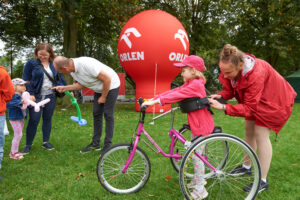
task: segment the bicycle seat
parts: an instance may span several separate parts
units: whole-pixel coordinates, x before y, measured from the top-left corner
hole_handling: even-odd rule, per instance
[[[218,126],[215,126],[213,130],[212,134],[217,133],[222,133],[222,128]],[[190,131],[190,126],[186,124],[185,125],[184,123],[183,128],[189,129]],[[200,137],[202,137],[202,135],[200,135],[191,140],[191,142],[192,142],[199,138]]]

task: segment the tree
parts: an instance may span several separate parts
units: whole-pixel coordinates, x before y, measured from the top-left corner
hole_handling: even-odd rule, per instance
[[[243,51],[255,54],[257,57],[261,57],[267,61],[279,72],[283,75],[286,75],[293,71],[300,68],[299,64],[300,60],[299,56],[300,52],[300,5],[298,0],[283,0],[279,1],[265,0],[241,0],[237,1],[232,1],[228,10],[228,18],[227,22],[230,28],[229,31],[232,43],[239,47]]]

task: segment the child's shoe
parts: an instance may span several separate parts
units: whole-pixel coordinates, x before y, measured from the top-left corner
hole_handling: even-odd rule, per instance
[[[13,159],[20,160],[24,158],[22,154],[18,152],[14,153],[10,152],[10,158]]]
[[[194,198],[192,199],[198,200],[205,199],[208,195],[208,193],[204,187],[202,191],[200,191],[196,189],[193,190],[191,194],[191,196]]]

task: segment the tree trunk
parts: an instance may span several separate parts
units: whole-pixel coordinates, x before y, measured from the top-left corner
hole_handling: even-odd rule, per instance
[[[78,38],[77,39],[78,33],[78,28],[77,19],[75,16],[75,8],[74,4],[78,3],[80,1],[76,0],[71,2],[67,1],[62,1],[62,8],[63,32],[63,40],[64,38],[63,45],[63,52],[64,56],[69,57],[76,57],[77,42]],[[64,75],[65,80],[68,84],[72,84],[74,82],[72,77],[69,75]],[[69,96],[68,98],[67,95],[62,99],[62,105],[66,105],[70,104]]]

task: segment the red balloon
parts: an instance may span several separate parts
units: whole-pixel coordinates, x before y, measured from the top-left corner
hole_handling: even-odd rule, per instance
[[[173,16],[166,12],[159,10],[148,10],[140,13],[131,18],[123,28],[118,41],[118,54],[120,62],[125,71],[132,77],[136,84],[136,100],[140,97],[147,99],[170,89],[172,80],[177,76],[180,71],[181,70],[172,64],[180,62],[189,55],[189,42],[187,34],[181,23]],[[170,109],[170,105],[161,106],[158,105],[147,108],[147,112],[164,112]],[[140,110],[138,103],[136,103],[135,107],[138,112]]]

